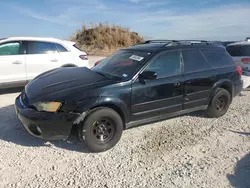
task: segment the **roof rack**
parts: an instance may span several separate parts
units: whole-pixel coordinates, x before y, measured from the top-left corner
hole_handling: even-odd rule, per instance
[[[168,43],[174,41],[172,40],[147,40],[142,44],[155,43]]]
[[[148,40],[143,43],[139,43],[142,44],[146,44],[155,43],[159,43],[157,44],[161,43],[166,44],[163,46],[169,46],[185,44],[189,45],[202,44],[210,45],[213,44],[218,44],[222,45],[221,43],[217,41],[213,41],[199,40]]]

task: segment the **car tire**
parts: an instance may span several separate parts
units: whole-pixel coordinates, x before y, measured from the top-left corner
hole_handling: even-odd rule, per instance
[[[116,145],[120,139],[123,131],[123,122],[119,114],[115,111],[109,108],[100,108],[93,110],[79,126],[78,132],[79,136],[79,139],[84,142],[88,149],[92,152],[102,152],[110,149]]]
[[[222,88],[217,88],[214,92],[212,96],[211,100],[206,111],[206,113],[209,117],[213,118],[217,118],[222,116],[227,112],[231,102],[231,97],[230,93],[226,90]]]

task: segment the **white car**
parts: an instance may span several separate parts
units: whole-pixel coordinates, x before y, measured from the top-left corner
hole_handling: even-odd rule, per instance
[[[87,54],[79,49],[74,42],[52,38],[25,37],[11,37],[9,38],[0,39],[0,88],[8,88],[26,85],[32,79],[42,73],[49,70],[61,67],[71,67],[75,66],[80,67],[89,67],[88,58]]]
[[[236,64],[240,65],[242,68],[243,72],[242,76],[243,84],[243,88],[245,89],[250,86],[250,38],[246,38],[246,40],[244,41],[228,44],[226,48],[228,52],[232,57]]]

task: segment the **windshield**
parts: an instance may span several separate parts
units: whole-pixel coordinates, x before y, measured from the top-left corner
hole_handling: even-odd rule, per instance
[[[92,70],[98,73],[112,77],[112,75],[115,79],[115,77],[119,78],[123,80],[130,78],[144,63],[150,56],[152,54],[147,52],[134,51],[120,50],[111,56],[105,59],[100,63],[93,68]]]

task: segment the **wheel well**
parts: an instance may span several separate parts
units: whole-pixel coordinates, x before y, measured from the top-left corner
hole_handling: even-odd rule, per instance
[[[223,84],[218,87],[221,88],[222,88],[228,91],[231,97],[231,102],[232,100],[232,87],[228,84]]]
[[[125,130],[125,116],[121,109],[117,106],[113,104],[102,104],[104,105],[99,105],[94,107],[91,109],[89,110],[92,110],[98,108],[104,107],[112,109],[118,113],[122,119],[124,126],[123,124]]]

